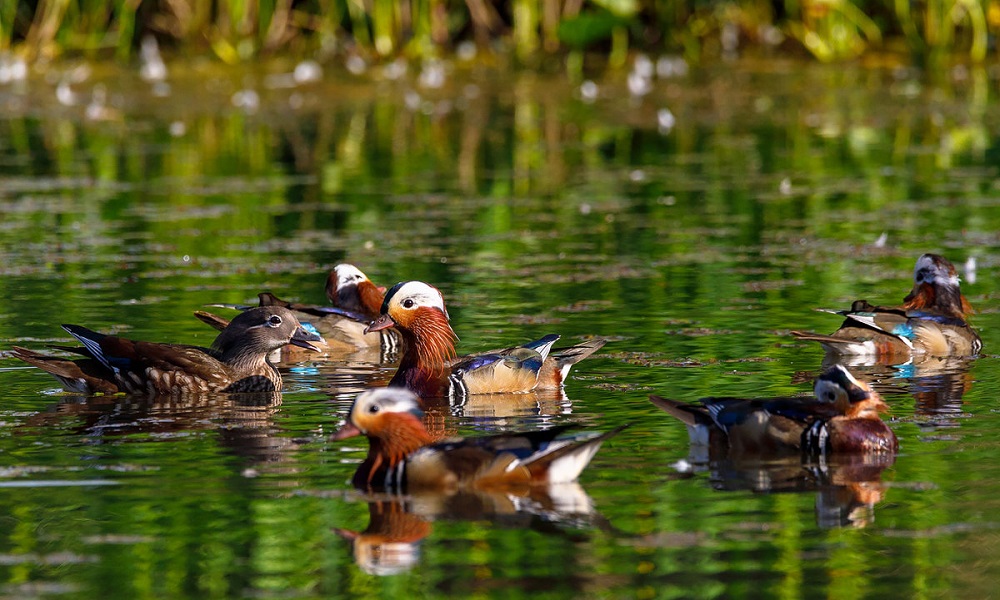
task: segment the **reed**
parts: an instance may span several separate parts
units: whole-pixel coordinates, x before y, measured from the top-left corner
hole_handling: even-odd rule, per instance
[[[779,44],[825,61],[843,60],[886,47],[902,48],[918,61],[960,55],[977,62],[987,59],[989,37],[1000,29],[1000,19],[984,0],[811,0],[737,0],[724,4],[679,0],[467,0],[458,3],[439,0],[179,0],[152,3],[133,0],[0,0],[0,50],[13,51],[31,60],[68,56],[132,58],[143,36],[154,34],[164,46],[186,56],[213,55],[227,63],[249,62],[268,55],[328,56],[332,53],[357,54],[374,61],[404,56],[420,59],[445,56],[461,42],[471,40],[483,48],[509,50],[521,64],[534,65],[549,54],[604,55],[606,63],[622,67],[629,51],[682,53],[689,61],[700,61],[733,52],[757,48],[766,51]]]

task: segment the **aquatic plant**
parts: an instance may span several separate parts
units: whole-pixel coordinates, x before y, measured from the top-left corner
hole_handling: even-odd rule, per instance
[[[265,55],[357,58],[363,64],[402,56],[425,60],[477,48],[511,55],[522,64],[538,65],[545,56],[566,53],[580,66],[583,53],[603,56],[611,66],[624,67],[630,48],[652,53],[680,53],[690,61],[728,55],[751,47],[797,49],[824,61],[843,60],[886,45],[906,49],[918,60],[962,53],[977,62],[986,58],[989,34],[997,27],[996,7],[977,0],[930,0],[921,4],[903,0],[736,0],[716,4],[689,0],[524,0],[445,2],[441,0],[302,0],[229,0],[144,3],[133,0],[0,0],[0,47],[31,60],[68,56],[103,56],[110,53],[123,60],[131,59],[145,37],[152,36],[171,51],[185,56],[212,55],[227,63],[249,62]]]

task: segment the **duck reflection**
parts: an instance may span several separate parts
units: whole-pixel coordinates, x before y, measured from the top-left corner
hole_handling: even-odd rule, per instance
[[[207,394],[172,396],[61,396],[60,401],[44,410],[28,417],[23,427],[61,428],[69,433],[85,436],[90,443],[101,443],[106,439],[139,434],[165,435],[195,431],[216,431],[222,446],[234,454],[255,462],[273,462],[283,460],[297,442],[285,436],[278,436],[272,417],[279,411],[282,400],[281,392],[261,393]]]
[[[839,456],[832,460],[819,460],[798,456],[786,456],[761,459],[739,460],[730,456],[714,453],[704,462],[696,462],[700,457],[692,455],[689,463],[680,465],[682,470],[690,472],[708,471],[711,487],[721,491],[750,491],[755,493],[816,492],[816,519],[819,527],[828,528],[848,526],[863,527],[874,521],[874,506],[883,500],[886,488],[882,480],[882,473],[895,462],[895,454]]]
[[[572,404],[562,388],[548,388],[519,393],[502,393],[465,396],[459,399],[452,400],[449,406],[452,415],[460,418],[502,420],[512,419],[517,423],[528,417],[547,416],[570,413]]]
[[[363,531],[335,529],[338,534],[351,542],[355,562],[364,572],[375,575],[391,575],[404,572],[419,564],[422,543],[432,532],[432,524],[436,521],[485,521],[500,527],[529,529],[549,533],[568,527],[609,527],[602,516],[595,510],[591,499],[577,483],[562,483],[528,488],[520,493],[511,492],[462,490],[455,493],[424,492],[402,496],[389,495],[365,496],[369,511],[369,524]]]
[[[911,360],[901,363],[887,363],[864,357],[847,358],[828,355],[823,360],[823,369],[837,363],[848,365],[858,378],[868,383],[881,394],[888,397],[894,394],[912,395],[915,401],[915,414],[931,417],[935,426],[957,426],[957,422],[949,417],[961,413],[964,395],[971,389],[973,379],[969,370],[974,359],[963,357],[914,356]]]

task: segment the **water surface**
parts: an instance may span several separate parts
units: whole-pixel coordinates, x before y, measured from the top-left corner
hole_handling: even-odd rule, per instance
[[[348,486],[364,443],[328,441],[359,389],[386,383],[393,366],[359,357],[284,363],[286,391],[267,401],[80,398],[59,393],[55,380],[10,358],[0,359],[0,523],[0,589],[10,597],[323,597],[341,595],[600,597],[987,596],[996,581],[1000,486],[996,293],[993,289],[1000,222],[996,181],[997,79],[988,71],[959,72],[938,82],[911,71],[740,64],[655,82],[648,97],[629,98],[622,75],[600,78],[594,101],[560,78],[455,72],[443,89],[426,90],[411,81],[327,75],[322,82],[291,89],[269,86],[267,73],[175,73],[165,94],[128,73],[95,71],[77,85],[75,105],[57,103],[51,76],[0,89],[1,345],[37,347],[70,341],[58,324],[75,323],[140,339],[209,344],[214,333],[190,315],[208,302],[250,302],[260,290],[321,304],[326,272],[340,261],[354,262],[379,284],[422,278],[443,290],[462,352],[507,346],[557,332],[567,344],[596,335],[611,340],[600,353],[577,366],[563,394],[484,399],[431,411],[432,426],[443,432],[473,434],[574,422],[597,429],[632,426],[604,446],[579,482],[541,498],[364,498]],[[814,307],[845,308],[857,297],[884,304],[899,302],[909,289],[914,260],[932,250],[959,264],[987,354],[975,360],[855,369],[875,381],[889,402],[901,451],[891,464],[699,464],[682,425],[648,403],[649,393],[690,400],[709,395],[771,396],[808,393],[823,363],[822,349],[790,339],[790,328],[832,332],[840,321]],[[256,90],[259,106],[234,106],[234,93]],[[93,109],[96,86],[104,86],[106,101]],[[663,109],[676,119],[663,128]]]

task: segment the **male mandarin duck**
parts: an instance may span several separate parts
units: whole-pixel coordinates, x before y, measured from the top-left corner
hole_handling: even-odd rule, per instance
[[[269,292],[258,293],[259,306],[281,306],[294,311],[316,328],[324,336],[330,347],[355,349],[378,348],[387,353],[400,352],[401,336],[393,328],[375,333],[366,333],[366,325],[378,317],[385,291],[384,287],[377,286],[356,266],[344,263],[336,266],[327,277],[326,294],[333,306],[324,306],[286,301]],[[248,306],[217,304],[215,306],[246,310]],[[195,315],[210,325],[217,327],[218,323],[199,315]]]
[[[621,427],[602,433],[588,432],[560,436],[569,426],[554,427],[547,430],[472,438],[455,438],[436,442],[424,427],[420,399],[410,390],[388,387],[363,392],[354,400],[347,422],[331,439],[340,440],[360,435],[366,436],[369,442],[368,454],[351,481],[359,489],[402,493],[420,490],[453,493],[462,490],[512,489],[574,481],[590,461],[602,443],[625,428]]]
[[[605,340],[593,340],[550,354],[551,347],[560,336],[551,334],[522,346],[456,358],[454,343],[457,337],[450,325],[442,294],[435,288],[419,280],[397,283],[386,294],[378,317],[365,331],[378,331],[395,326],[402,335],[406,348],[397,371],[388,386],[405,387],[424,397],[451,396],[460,397],[473,394],[526,392],[535,389],[551,389],[561,387],[572,366],[604,345]]]
[[[370,321],[378,316],[386,291],[385,287],[375,285],[362,271],[352,264],[343,263],[335,266],[328,276],[325,289],[327,297],[333,306],[365,316]]]
[[[969,356],[978,354],[983,346],[979,334],[966,322],[966,316],[972,309],[966,298],[961,294],[958,275],[952,263],[937,254],[924,254],[917,260],[914,272],[914,286],[900,307],[873,306],[864,300],[856,300],[849,311],[828,311],[847,317],[840,328],[831,335],[792,331],[792,335],[805,340],[818,341],[829,352],[841,355],[870,356],[878,358],[902,358],[917,354],[928,354],[936,356]]]
[[[657,406],[687,424],[693,443],[727,446],[731,453],[763,455],[796,452],[812,455],[849,454],[893,454],[899,449],[896,436],[880,417],[879,412],[888,412],[888,406],[868,384],[858,380],[843,366],[835,365],[817,378],[814,388],[816,398],[739,399],[735,398],[704,398],[697,404],[689,404],[650,395],[650,400]]]
[[[10,354],[55,376],[67,391],[82,393],[171,394],[209,392],[263,392],[280,391],[282,383],[280,372],[266,359],[269,353],[288,344],[316,349],[308,342],[319,339],[318,335],[304,331],[291,311],[281,307],[261,307],[248,310],[238,315],[217,337],[210,348],[183,345],[136,341],[95,332],[77,325],[63,325],[64,329],[83,344],[82,348],[57,347],[87,357],[74,360],[43,355],[17,346]]]

